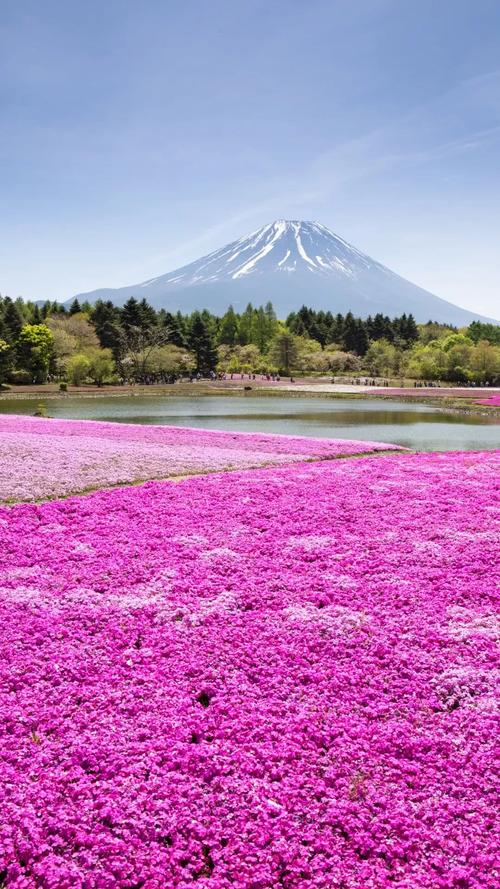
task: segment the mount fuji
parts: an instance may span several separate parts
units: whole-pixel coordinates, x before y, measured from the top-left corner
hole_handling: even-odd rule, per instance
[[[443,300],[401,277],[363,253],[317,222],[277,220],[232,243],[172,272],[150,279],[139,284],[115,289],[102,289],[76,295],[79,301],[109,300],[120,306],[130,297],[144,298],[156,308],[187,312],[205,308],[221,316],[231,303],[237,311],[242,311],[247,303],[261,304],[271,300],[279,318],[284,318],[304,304],[312,308],[344,313],[350,311],[357,316],[364,317],[380,312],[390,316],[412,313],[419,323],[431,320],[458,325],[468,324],[473,320],[491,320]]]

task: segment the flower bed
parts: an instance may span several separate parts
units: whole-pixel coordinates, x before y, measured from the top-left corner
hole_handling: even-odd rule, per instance
[[[423,387],[375,387],[372,389],[367,389],[368,393],[373,395],[404,396],[429,397],[433,398],[437,397],[450,398],[474,398],[476,394],[481,394],[488,391],[480,388],[479,393],[473,387]],[[500,397],[499,395],[491,397]]]
[[[476,403],[485,405],[489,405],[497,407],[500,407],[500,394],[493,394],[487,398],[479,399]]]
[[[498,545],[500,453],[386,457],[288,466],[110,491],[62,501],[0,509],[0,779],[0,869],[4,886],[96,889],[206,886],[212,889],[384,889],[491,889],[499,884],[495,814],[494,742],[499,623],[494,611],[495,581],[499,581]]]
[[[241,469],[269,464],[278,464],[311,459],[324,459],[351,454],[383,450],[398,450],[397,446],[377,443],[238,433],[213,432],[201,429],[145,426],[126,424],[32,418],[20,416],[0,416],[0,501],[35,500],[142,480],[228,469]]]

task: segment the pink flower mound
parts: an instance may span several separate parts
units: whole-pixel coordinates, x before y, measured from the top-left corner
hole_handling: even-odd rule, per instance
[[[495,582],[499,581],[500,456],[500,452],[387,457],[273,468],[109,491],[64,501],[0,509],[0,744],[0,870],[5,886],[98,889],[208,886],[212,889],[385,889],[491,889],[499,885],[494,754],[500,624],[494,612]]]
[[[459,397],[470,398],[474,397],[474,390],[468,387],[448,387],[450,388],[418,387],[401,387],[399,388],[376,388],[370,390],[370,394],[379,395],[389,395],[414,396],[419,398],[423,396],[427,396],[432,398],[441,397],[454,398]],[[500,396],[492,396],[499,398]]]
[[[283,436],[216,432],[198,429],[143,426],[83,421],[43,419],[18,416],[0,416],[0,501],[34,500],[80,492],[85,490],[155,478],[228,469],[242,469],[269,464],[280,464],[312,459],[324,459],[348,454],[384,450],[398,450],[397,446],[370,442],[325,440]]]
[[[500,406],[500,394],[495,394],[488,397],[489,398],[480,399],[476,402],[479,404],[489,405],[496,406]]]

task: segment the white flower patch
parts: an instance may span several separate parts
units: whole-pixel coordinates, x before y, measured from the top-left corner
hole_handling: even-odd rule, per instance
[[[450,619],[448,625],[448,631],[453,638],[458,639],[465,639],[475,635],[480,635],[495,640],[500,640],[500,618],[494,612],[487,614],[479,614],[470,609],[459,606],[453,606],[448,609],[448,615]]]
[[[283,610],[284,615],[290,620],[299,622],[319,624],[323,626],[342,631],[348,631],[356,628],[366,623],[369,619],[366,613],[340,605],[331,605],[320,608],[311,603],[306,603],[289,606]]]
[[[303,535],[289,538],[287,546],[291,548],[299,547],[308,551],[313,551],[317,549],[325,549],[331,547],[335,544],[335,539],[329,535]]]
[[[234,593],[226,590],[215,597],[204,599],[199,602],[197,610],[190,612],[190,620],[193,625],[203,622],[207,617],[218,614],[235,614],[238,610],[237,601]]]
[[[203,551],[200,555],[201,558],[207,561],[210,561],[219,557],[225,557],[236,558],[237,554],[233,549],[232,551],[229,547],[221,546],[212,549]]]

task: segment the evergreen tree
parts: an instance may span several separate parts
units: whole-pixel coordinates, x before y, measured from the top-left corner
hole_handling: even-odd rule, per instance
[[[238,339],[240,345],[248,345],[253,341],[254,325],[254,311],[252,303],[248,303],[246,308],[239,320],[239,332]]]
[[[297,365],[298,353],[297,344],[295,336],[288,331],[284,331],[276,336],[271,345],[270,354],[272,362],[277,366],[280,371],[288,375],[293,367]]]
[[[158,314],[158,321],[161,327],[165,328],[168,333],[168,343],[176,346],[180,348],[186,348],[186,343],[185,328],[182,316],[179,312],[175,315],[165,310],[161,310]]]
[[[344,324],[343,343],[345,350],[363,356],[366,352],[368,348],[368,338],[364,323],[360,319],[356,318],[349,312],[345,317]]]
[[[195,312],[191,317],[191,321],[188,344],[195,357],[197,373],[206,374],[215,370],[218,358],[214,334],[207,325],[199,312]]]
[[[188,326],[186,318],[179,310],[175,316],[174,334],[177,339],[171,339],[172,343],[182,348],[187,347],[188,335]]]
[[[90,320],[93,325],[99,340],[100,346],[103,348],[111,349],[115,359],[120,351],[122,328],[121,329],[120,312],[111,301],[105,301],[98,300],[91,312]]]
[[[238,340],[238,328],[239,330],[238,318],[231,304],[222,318],[218,335],[218,343],[225,344],[234,347]]]
[[[344,318],[341,313],[338,313],[332,321],[329,331],[328,338],[328,343],[334,343],[340,345],[343,341],[345,323]]]
[[[419,336],[418,329],[414,316],[410,313],[407,318],[405,328],[404,335],[404,339],[407,345],[410,346],[414,343],[418,341]]]
[[[17,305],[9,297],[5,297],[3,307],[3,329],[5,340],[10,344],[15,344],[18,339],[24,324],[24,318]]]
[[[77,298],[75,298],[71,304],[69,311],[69,314],[72,315],[80,313],[82,311],[81,306]]]
[[[266,318],[267,326],[267,334],[268,342],[276,335],[278,328],[278,323],[277,318],[272,302],[268,301],[264,307],[264,313]]]
[[[142,315],[141,309],[139,304],[135,297],[130,297],[126,302],[121,310],[120,316],[123,329],[127,332],[133,329],[141,329]]]
[[[269,343],[273,336],[273,331],[270,327],[267,315],[264,308],[261,306],[255,311],[254,322],[253,341],[260,351],[262,353],[266,351]]]
[[[143,330],[154,328],[157,324],[157,314],[154,308],[149,304],[144,297],[139,304],[140,325]]]

